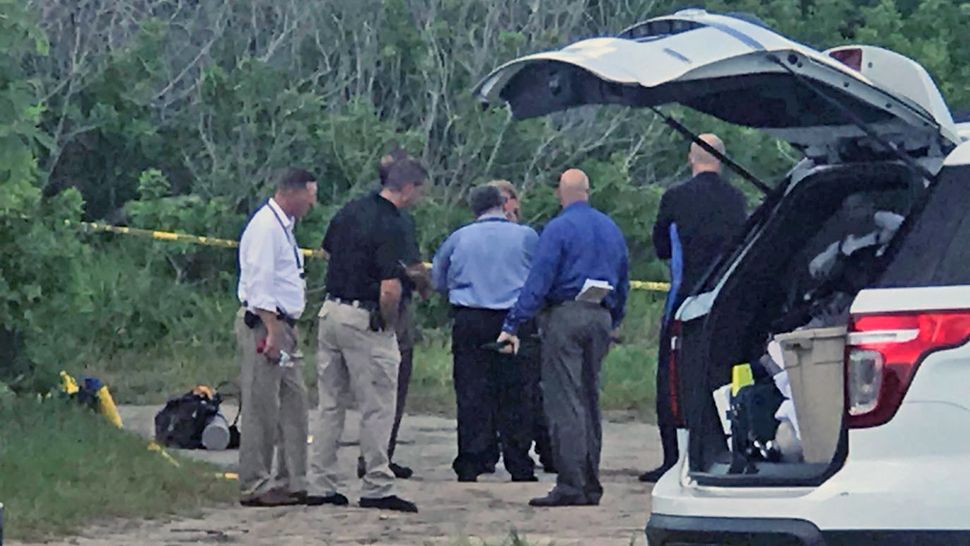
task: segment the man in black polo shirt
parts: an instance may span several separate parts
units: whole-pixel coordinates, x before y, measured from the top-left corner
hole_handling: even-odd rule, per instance
[[[414,291],[426,298],[430,295],[430,273],[422,261],[417,241],[416,226],[413,218],[405,209],[399,209],[404,223],[404,236],[405,240],[403,262],[407,266],[401,273],[402,293],[399,317],[396,328],[396,334],[401,356],[398,375],[398,384],[394,422],[389,443],[388,455],[391,469],[397,479],[409,479],[413,474],[412,468],[395,463],[395,454],[401,422],[403,418],[412,370],[415,338]],[[379,161],[379,183],[382,188],[385,184],[391,169],[396,162],[412,158],[401,148],[396,146]],[[366,465],[362,453],[358,460],[357,474],[361,479],[366,472]]]
[[[389,467],[388,446],[394,421],[400,356],[395,330],[398,322],[402,292],[401,274],[406,246],[406,226],[400,210],[414,205],[420,198],[427,174],[415,160],[405,159],[391,166],[381,191],[350,202],[331,220],[322,247],[330,256],[326,280],[326,300],[319,313],[318,354],[319,419],[310,471],[308,505],[347,505],[349,500],[339,492],[341,486],[337,462],[338,445],[344,426],[346,406],[351,391],[361,410],[360,447],[365,459],[366,472],[363,478],[360,507],[416,512],[416,505],[394,495],[394,475]]]

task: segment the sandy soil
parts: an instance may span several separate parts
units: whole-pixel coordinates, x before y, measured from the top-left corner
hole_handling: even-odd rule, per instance
[[[350,508],[321,507],[243,508],[237,506],[208,509],[201,517],[163,521],[128,521],[104,523],[82,530],[79,536],[50,544],[93,545],[176,544],[215,543],[293,545],[301,544],[342,545],[380,544],[389,546],[449,544],[460,538],[472,538],[472,545],[483,539],[500,543],[513,529],[531,542],[561,546],[585,546],[644,545],[643,529],[650,507],[650,486],[636,481],[637,472],[659,463],[659,436],[654,426],[628,420],[619,423],[616,418],[605,425],[602,472],[605,494],[601,506],[546,509],[533,509],[526,504],[531,497],[545,495],[556,477],[539,472],[541,483],[511,483],[500,463],[498,472],[473,484],[458,484],[449,466],[455,454],[455,421],[426,415],[405,417],[398,460],[413,467],[417,473],[414,479],[399,482],[399,494],[418,503],[420,514],[407,515],[354,508],[359,489],[353,472],[357,454],[356,437],[357,415],[350,415],[341,453],[347,479],[344,493],[353,500]],[[123,407],[122,412],[126,427],[141,434],[150,434],[155,407]],[[236,452],[195,452],[183,452],[231,469],[236,465]],[[236,410],[226,408],[230,418]]]

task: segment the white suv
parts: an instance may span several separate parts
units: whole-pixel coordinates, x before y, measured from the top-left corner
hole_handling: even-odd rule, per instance
[[[929,75],[914,61],[877,47],[854,46],[819,52],[780,36],[755,20],[691,10],[637,24],[616,37],[585,40],[562,49],[523,57],[497,68],[476,90],[485,103],[509,103],[514,117],[528,118],[587,104],[619,104],[638,108],[676,102],[735,124],[761,129],[791,143],[806,156],[752,215],[734,250],[723,256],[678,312],[671,374],[674,411],[682,421],[678,436],[682,460],[655,485],[647,534],[650,545],[776,544],[781,545],[970,544],[970,396],[970,215],[970,142],[963,145],[944,101]],[[729,382],[733,365],[759,359],[778,322],[812,291],[808,265],[814,256],[852,229],[842,208],[856,197],[907,218],[870,267],[861,291],[853,292],[847,325],[845,409],[833,412],[841,422],[834,456],[824,462],[751,461],[741,472],[735,467],[712,392]]]

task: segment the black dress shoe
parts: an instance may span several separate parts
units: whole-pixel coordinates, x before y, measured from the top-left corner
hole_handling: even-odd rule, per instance
[[[360,498],[360,508],[367,508],[414,513],[418,512],[417,506],[413,503],[395,496],[390,496],[377,499],[369,498]]]
[[[593,506],[599,504],[590,501],[584,497],[580,496],[568,496],[551,493],[544,497],[535,498],[529,501],[529,505],[535,507],[550,507],[573,506]]]
[[[643,473],[638,478],[639,482],[654,483],[656,482],[672,467],[668,466],[662,466],[653,470]]]
[[[392,462],[389,466],[392,472],[397,479],[408,479],[413,476],[413,472],[411,468],[404,466],[402,466]]]
[[[336,506],[346,506],[349,504],[349,500],[343,495],[339,493],[335,493],[328,496],[307,496],[305,501],[306,505],[311,506],[333,505]]]
[[[477,475],[471,474],[460,474],[457,478],[458,482],[465,483],[472,483],[477,482]]]
[[[534,475],[527,475],[523,476],[512,476],[512,482],[539,482],[538,478]]]

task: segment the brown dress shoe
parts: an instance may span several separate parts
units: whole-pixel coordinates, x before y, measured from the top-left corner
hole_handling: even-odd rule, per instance
[[[303,503],[297,496],[281,490],[272,490],[264,494],[240,500],[240,505],[248,507],[269,507],[299,505]]]

